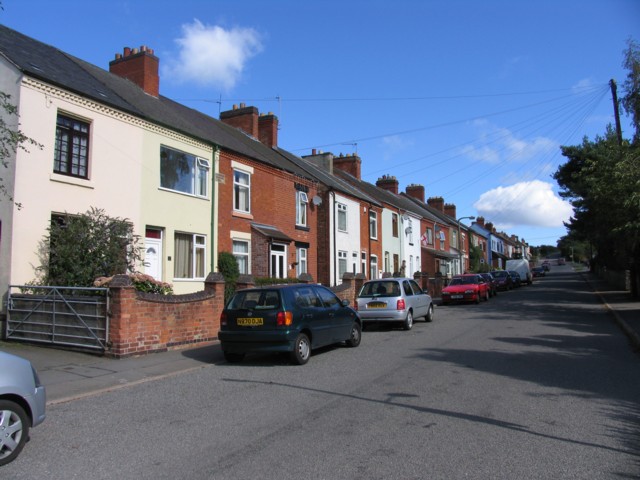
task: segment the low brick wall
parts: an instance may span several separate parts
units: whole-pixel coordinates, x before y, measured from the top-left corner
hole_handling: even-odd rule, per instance
[[[224,293],[225,283],[221,273],[210,273],[204,283],[204,290],[196,293],[181,295],[160,295],[137,292],[127,275],[115,276],[110,285],[110,304],[109,349],[104,353],[117,358],[187,347],[196,344],[217,341],[220,315],[224,307]]]

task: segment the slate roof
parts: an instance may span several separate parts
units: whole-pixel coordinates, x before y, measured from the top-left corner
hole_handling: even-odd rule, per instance
[[[316,179],[321,183],[335,190],[340,192],[370,203],[379,207],[383,207],[378,199],[365,193],[339,177],[315,165],[310,162],[281,149],[277,149],[281,154],[305,170],[310,175]]]
[[[55,48],[26,36],[0,24],[0,53],[26,75],[75,93],[82,96],[198,139],[206,143],[219,146],[305,178],[309,178],[307,172],[289,159],[243,132],[201,112],[189,108],[161,95],[157,98],[147,94],[134,83]]]

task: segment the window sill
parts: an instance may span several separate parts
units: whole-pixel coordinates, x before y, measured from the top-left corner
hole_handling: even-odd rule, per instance
[[[295,228],[297,230],[306,231],[304,232],[309,232],[311,230],[310,227],[301,225],[296,225]]]
[[[244,219],[252,220],[254,219],[253,215],[249,213],[245,213],[238,211],[233,211],[232,214],[233,217],[243,218]]]
[[[78,178],[59,174],[51,173],[50,176],[50,180],[55,182],[67,184],[91,189],[95,189],[93,182],[87,179]]]

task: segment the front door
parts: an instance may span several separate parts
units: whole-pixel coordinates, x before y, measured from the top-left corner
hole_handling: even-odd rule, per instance
[[[286,268],[286,246],[282,244],[272,244],[270,254],[270,276],[273,278],[286,278],[287,271]]]
[[[158,281],[162,281],[162,238],[145,238],[145,257],[144,261],[145,269],[145,273],[151,276]]]

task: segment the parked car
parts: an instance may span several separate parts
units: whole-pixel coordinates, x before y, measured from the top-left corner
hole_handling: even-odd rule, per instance
[[[28,439],[30,429],[42,423],[46,416],[46,391],[30,361],[21,357],[0,351],[0,466],[7,464],[12,461],[19,455]]]
[[[428,322],[433,321],[434,309],[432,299],[428,293],[422,290],[415,280],[408,278],[385,278],[365,282],[357,296],[356,303],[356,308],[360,317],[364,324],[376,322],[390,322],[401,323],[404,329],[409,331],[412,327],[414,319],[422,317]]]
[[[546,275],[546,271],[545,270],[542,266],[537,266],[539,267],[534,267],[531,269],[533,277],[543,277]]]
[[[443,288],[441,295],[443,305],[447,305],[454,302],[471,302],[480,303],[480,300],[488,301],[489,297],[489,285],[481,275],[477,274],[465,274],[453,277],[449,285]]]
[[[521,287],[523,282],[518,272],[513,270],[509,270],[508,272],[511,277],[513,282],[513,286],[516,288]]]
[[[510,274],[506,271],[500,270],[495,271],[491,271],[491,275],[496,279],[498,290],[502,290],[505,291],[510,290],[514,287],[512,278]]]
[[[498,293],[498,283],[491,273],[480,273],[480,275],[484,278],[487,283],[489,287],[489,296],[492,297],[497,295]]]
[[[351,347],[357,347],[361,341],[362,324],[358,315],[349,305],[349,301],[340,299],[329,289],[320,285],[292,284],[268,286],[241,290],[236,292],[221,314],[220,322],[221,326],[218,336],[225,359],[230,362],[241,362],[247,353],[272,352],[288,352],[292,363],[301,365],[308,362],[312,350],[324,346],[344,342]]]

